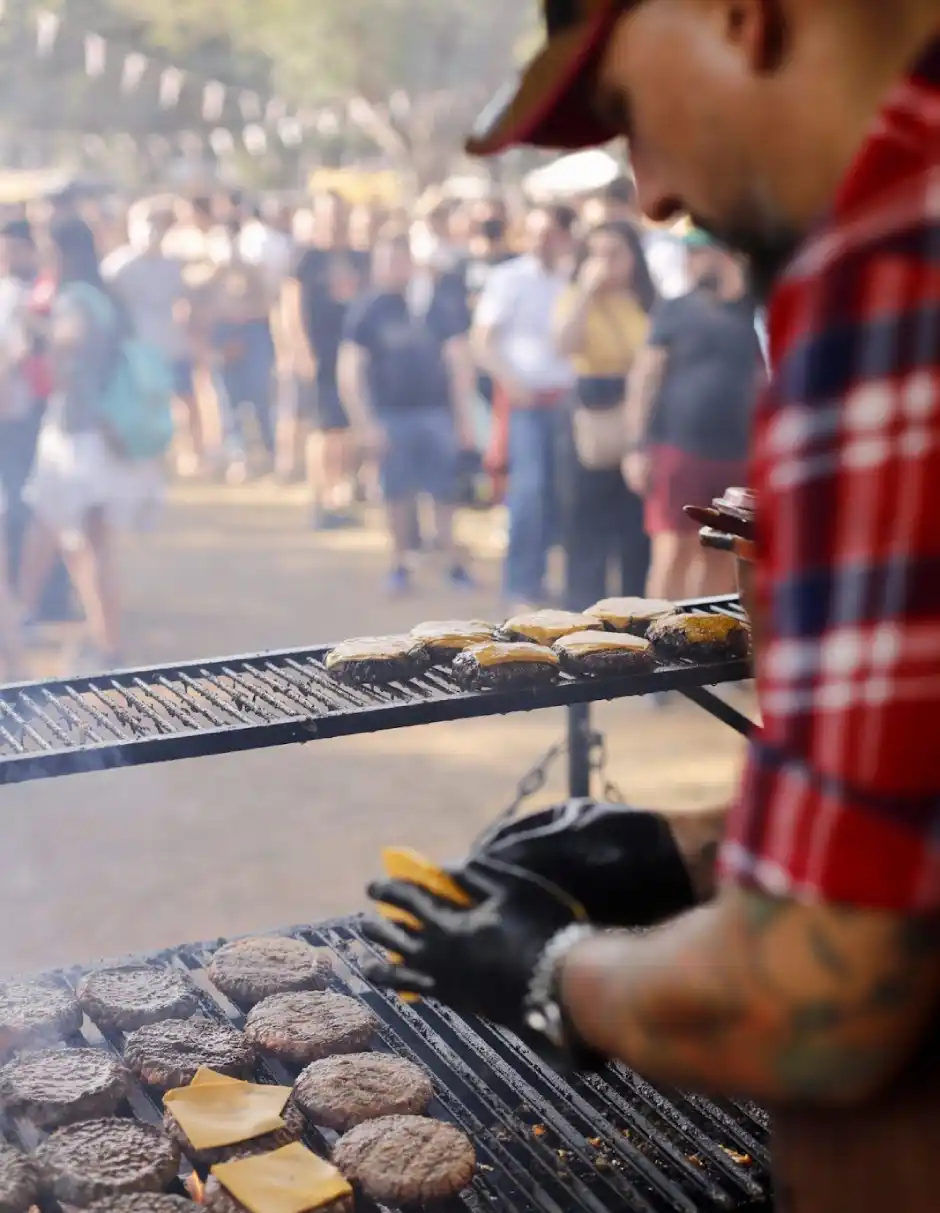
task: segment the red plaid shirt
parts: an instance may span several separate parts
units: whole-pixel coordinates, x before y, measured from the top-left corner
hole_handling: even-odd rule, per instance
[[[763,726],[752,744],[742,790],[721,856],[725,879],[805,901],[843,902],[902,911],[940,910],[940,40],[890,98],[839,194],[831,219],[803,250],[774,295],[768,317],[774,378],[757,412],[752,482],[761,499],[756,596],[766,626],[758,683]]]

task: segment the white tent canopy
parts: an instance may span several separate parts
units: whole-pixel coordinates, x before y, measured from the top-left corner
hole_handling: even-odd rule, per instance
[[[566,156],[528,174],[524,181],[525,191],[536,200],[541,201],[552,198],[573,197],[602,189],[623,173],[622,165],[610,154],[600,149],[591,149]]]

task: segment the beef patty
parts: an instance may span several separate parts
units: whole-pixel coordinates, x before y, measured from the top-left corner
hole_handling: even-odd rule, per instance
[[[246,1077],[250,1072],[255,1062],[255,1049],[236,1028],[198,1017],[183,1020],[171,1020],[145,1025],[126,1036],[124,1061],[137,1076],[150,1085],[165,1089],[189,1084],[201,1066],[207,1066],[220,1073],[234,1077]]]
[[[302,940],[274,936],[237,940],[222,946],[214,955],[208,969],[210,978],[217,988],[242,1007],[250,1007],[259,1001],[274,994],[295,991],[325,989],[332,974],[331,962],[325,955]]]
[[[367,1048],[376,1027],[376,1018],[365,1004],[350,997],[329,992],[297,992],[271,996],[256,1005],[247,1015],[244,1035],[254,1044],[288,1061],[304,1064],[335,1054],[360,1052]]]
[[[349,1180],[375,1201],[397,1205],[435,1200],[456,1194],[468,1185],[473,1175],[476,1160],[474,1148],[468,1137],[453,1126],[429,1118],[414,1116],[390,1116],[365,1122],[352,1129],[339,1140],[333,1151],[333,1163]]]
[[[328,1057],[307,1066],[295,1082],[294,1096],[306,1113],[316,1124],[342,1132],[370,1119],[394,1114],[423,1113],[435,1093],[428,1074],[411,1062],[391,1055],[370,1052]]]
[[[180,1156],[178,1147],[158,1128],[134,1120],[112,1117],[73,1124],[59,1129],[40,1145],[35,1156],[40,1171],[42,1187],[61,1202],[82,1206],[108,1197],[139,1192],[159,1192],[165,1190],[176,1175]]]
[[[0,1213],[24,1213],[38,1200],[39,1182],[39,1175],[33,1159],[13,1146],[0,1139]]]
[[[179,1147],[183,1154],[193,1162],[209,1165],[241,1157],[270,1152],[300,1139],[306,1130],[307,1121],[297,1101],[292,1096],[287,1102],[281,1114],[285,1123],[283,1127],[244,1141],[225,1146],[199,1149],[193,1145],[169,1108],[164,1111],[163,1126],[168,1135]]]
[[[57,1041],[79,1030],[82,1022],[82,1009],[69,991],[60,986],[45,982],[11,982],[0,986],[0,1036],[11,1050],[19,1048]]]
[[[126,1096],[130,1077],[123,1066],[102,1049],[71,1049],[53,1048],[22,1054],[0,1069],[0,1104],[9,1113],[24,1116],[40,1127],[51,1128],[80,1120],[110,1116]]]
[[[206,1183],[202,1207],[210,1213],[246,1213],[246,1209],[220,1182],[214,1175],[210,1175]],[[317,1207],[316,1213],[353,1213],[354,1201],[350,1195]]]
[[[194,1202],[189,1198],[167,1193],[144,1192],[102,1199],[89,1206],[89,1213],[195,1213]]]
[[[185,974],[176,969],[138,964],[91,972],[82,978],[77,988],[79,1002],[90,1018],[98,1025],[129,1031],[150,1023],[173,1018],[187,1018],[199,1008],[196,989]]]

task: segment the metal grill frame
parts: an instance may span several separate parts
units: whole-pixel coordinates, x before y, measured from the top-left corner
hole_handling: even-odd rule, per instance
[[[769,1121],[763,1110],[737,1100],[712,1104],[702,1098],[654,1088],[620,1065],[594,1075],[563,1079],[511,1034],[481,1021],[465,1021],[437,1003],[406,1004],[394,995],[371,986],[361,974],[360,960],[376,951],[359,933],[355,916],[279,931],[329,950],[334,975],[329,988],[365,1000],[379,1019],[374,1048],[409,1058],[431,1074],[437,1094],[428,1114],[455,1124],[473,1139],[479,1163],[473,1183],[460,1197],[434,1206],[436,1213],[576,1213],[770,1213]],[[74,966],[41,976],[73,988],[90,967],[143,962],[185,969],[197,984],[205,1016],[242,1027],[245,1015],[210,984],[205,966],[224,938],[88,966]],[[124,1113],[157,1125],[162,1117],[161,1092],[134,1082]],[[67,1042],[123,1054],[124,1033],[99,1029],[86,1018],[80,1035]],[[256,1066],[255,1080],[291,1085],[300,1069],[265,1056]],[[44,1134],[24,1121],[0,1118],[0,1131],[31,1151]],[[312,1126],[304,1139],[315,1152],[327,1157],[337,1135]],[[376,1206],[359,1198],[357,1213],[379,1213]],[[728,1150],[750,1155],[750,1165],[737,1163]],[[180,1180],[192,1169],[184,1159]],[[51,1203],[44,1213],[57,1213]]]
[[[330,679],[322,665],[330,644],[300,650],[288,650],[111,672],[99,676],[16,684],[0,689],[0,784],[234,752],[420,725],[673,691],[681,692],[737,729],[747,728],[747,720],[719,703],[705,688],[750,677],[748,661],[731,661],[702,665],[690,661],[658,666],[650,672],[605,678],[563,678],[552,687],[468,693],[457,687],[445,669],[437,668],[418,678],[383,688],[347,688]],[[679,604],[691,612],[721,612],[743,617],[737,597],[725,597]]]

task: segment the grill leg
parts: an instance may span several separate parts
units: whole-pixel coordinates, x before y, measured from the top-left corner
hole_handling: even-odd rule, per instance
[[[590,797],[590,704],[571,704],[567,710],[568,793],[571,799]]]

